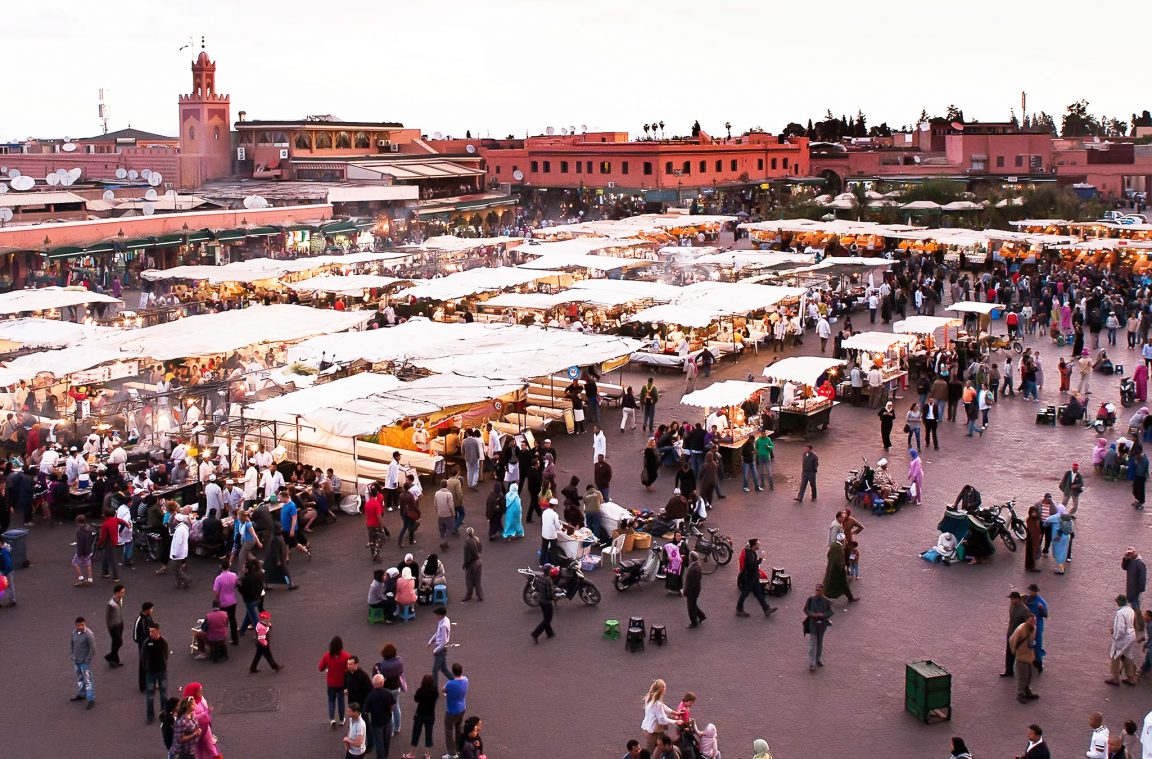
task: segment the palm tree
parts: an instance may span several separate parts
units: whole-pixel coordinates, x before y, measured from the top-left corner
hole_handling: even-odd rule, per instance
[[[725,123],[725,127],[727,131],[727,135],[728,139],[731,139],[731,123],[726,121]]]
[[[650,129],[650,125],[646,122],[643,126],[643,130],[645,133],[646,137],[648,136]]]
[[[661,138],[663,139],[664,135],[664,131],[665,125],[663,121],[662,120],[659,122],[659,126],[661,134]]]

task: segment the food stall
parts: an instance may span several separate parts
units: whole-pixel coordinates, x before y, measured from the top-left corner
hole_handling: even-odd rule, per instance
[[[894,398],[897,385],[901,387],[906,386],[908,373],[906,361],[909,350],[916,342],[915,336],[883,332],[869,331],[855,334],[841,342],[841,346],[844,350],[852,352],[856,358],[855,362],[865,374],[875,367],[880,369],[887,396]],[[840,396],[846,395],[847,383],[843,382],[839,386]]]
[[[958,332],[957,340],[965,338],[978,339],[980,335],[990,332],[991,321],[1000,310],[1004,307],[996,303],[987,303],[975,301],[957,301],[945,310],[958,313],[963,315],[964,325],[967,335]],[[969,328],[969,321],[971,324],[975,329]],[[1023,330],[1023,324],[1020,324],[1021,330]]]
[[[725,380],[685,395],[681,399],[680,404],[703,408],[707,415],[706,429],[710,431],[712,424],[716,425],[718,437],[715,441],[719,447],[726,470],[734,476],[739,472],[741,461],[739,451],[747,439],[754,436],[761,427],[762,411],[769,403],[767,383],[734,380]]]
[[[924,350],[930,350],[935,347],[935,333],[939,330],[943,330],[944,343],[947,345],[949,337],[947,328],[960,326],[962,319],[951,317],[941,317],[922,315],[914,315],[893,324],[893,331],[898,334],[916,335],[918,339],[918,348]]]
[[[694,359],[703,352],[709,332],[720,317],[719,313],[710,308],[681,306],[672,304],[661,304],[644,309],[630,317],[628,321],[651,325],[652,333],[642,349],[634,352],[630,358],[633,362],[656,368],[683,369],[686,360]]]
[[[837,375],[846,362],[841,360],[812,356],[788,357],[764,368],[763,374],[770,382],[782,386],[780,401],[770,409],[776,414],[776,434],[782,434],[798,430],[806,437],[819,429],[826,429],[830,422],[831,410],[839,403],[821,389],[825,377],[834,387]]]

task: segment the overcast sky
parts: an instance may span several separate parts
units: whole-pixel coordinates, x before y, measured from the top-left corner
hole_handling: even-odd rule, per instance
[[[233,119],[243,109],[250,119],[289,119],[326,112],[347,120],[399,121],[431,133],[503,136],[571,125],[639,133],[644,122],[664,120],[669,135],[687,133],[694,119],[716,135],[729,120],[735,132],[754,126],[779,132],[788,122],[865,111],[869,125],[913,123],[923,108],[941,116],[951,102],[961,107],[968,119],[1005,120],[1027,90],[1029,111],[1046,110],[1058,119],[1070,102],[1086,97],[1093,113],[1126,118],[1152,104],[1132,67],[1146,48],[1145,25],[1115,19],[1099,28],[1092,7],[1060,0],[970,0],[964,3],[852,2],[790,3],[761,0],[626,0],[350,1],[331,3],[314,0],[91,3],[87,0],[57,0],[52,3],[3,3],[5,77],[0,83],[0,139],[98,134],[97,91],[105,87],[111,114],[110,130],[131,126],[165,134],[177,132],[176,95],[190,89],[190,65],[205,34],[208,52],[218,63],[217,88],[231,95]]]

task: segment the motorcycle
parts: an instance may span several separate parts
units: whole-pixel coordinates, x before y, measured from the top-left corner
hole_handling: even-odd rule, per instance
[[[572,600],[577,597],[587,606],[597,606],[601,599],[601,594],[597,587],[585,577],[577,561],[569,560],[567,564],[560,568],[560,574],[555,584],[555,600],[565,599]],[[540,602],[537,580],[543,577],[543,572],[528,568],[521,568],[516,571],[527,578],[522,594],[523,601],[527,605],[534,608],[538,607]]]
[[[845,498],[854,505],[860,497],[865,494],[870,495],[868,505],[873,513],[877,515],[889,514],[898,511],[902,506],[910,501],[910,492],[908,487],[898,487],[893,490],[888,495],[881,497],[875,486],[874,471],[869,465],[865,458],[861,468],[856,470],[849,470],[844,486]]]
[[[734,553],[732,539],[728,536],[719,533],[717,528],[711,527],[706,527],[706,534],[699,529],[695,524],[691,524],[690,528],[689,537],[695,538],[695,544],[693,549],[700,557],[703,572],[710,574],[720,567],[726,565],[732,560]]]
[[[1136,389],[1134,381],[1129,377],[1125,377],[1121,379],[1119,390],[1120,394],[1120,400],[1123,407],[1131,407],[1135,402],[1135,397]]]
[[[871,489],[873,481],[873,470],[869,465],[867,459],[862,457],[863,464],[860,469],[850,470],[845,478],[844,491],[845,497],[850,503],[854,503],[858,497],[860,493]]]
[[[1023,342],[1017,338],[1005,336],[991,335],[982,335],[978,341],[981,352],[993,352],[1002,349],[1009,349],[1018,355],[1023,353]]]
[[[1015,552],[1017,548],[1017,540],[1023,542],[1026,538],[1026,527],[1024,521],[1014,511],[1015,501],[1010,499],[1007,503],[979,510],[975,512],[976,517],[987,526],[988,540],[993,543],[998,537],[1010,552]],[[1009,519],[1007,523],[1001,515],[1006,509],[1009,513]]]
[[[1085,427],[1092,429],[1098,434],[1102,434],[1108,429],[1114,426],[1117,418],[1116,415],[1115,405],[1109,402],[1102,402],[1096,414],[1095,418],[1089,418],[1086,414],[1083,419],[1083,423]]]
[[[148,557],[151,562],[160,561],[163,550],[163,537],[160,532],[147,530],[145,520],[137,520],[133,529],[133,540],[135,551]]]
[[[629,560],[622,561],[614,570],[613,584],[617,591],[623,592],[636,585],[655,580],[661,565],[663,549],[659,546],[653,544],[645,561]]]

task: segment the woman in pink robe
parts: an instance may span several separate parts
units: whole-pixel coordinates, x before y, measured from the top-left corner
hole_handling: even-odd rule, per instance
[[[1133,381],[1135,385],[1135,394],[1138,401],[1143,402],[1147,400],[1148,370],[1146,363],[1140,362],[1133,374]]]
[[[910,460],[909,465],[908,478],[909,482],[915,485],[916,493],[914,497],[916,504],[921,504],[923,496],[923,475],[922,462],[916,449],[909,449]]]
[[[217,747],[216,738],[211,730],[212,718],[212,710],[203,695],[202,684],[193,682],[188,684],[184,690],[184,697],[194,699],[195,704],[193,714],[195,720],[201,731],[201,736],[196,745],[196,759],[216,759],[221,755]]]

